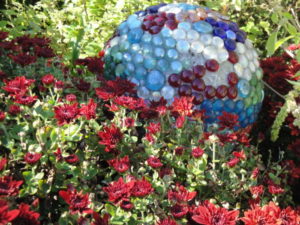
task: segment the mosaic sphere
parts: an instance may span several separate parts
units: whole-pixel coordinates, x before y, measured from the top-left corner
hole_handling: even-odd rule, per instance
[[[113,79],[117,77],[127,79],[136,84],[138,97],[148,100],[157,100],[164,96],[170,105],[176,96],[194,96],[195,109],[205,110],[206,116],[205,125],[218,124],[218,117],[224,112],[238,114],[240,127],[244,128],[254,123],[261,106],[263,98],[262,70],[259,66],[258,55],[251,42],[247,37],[246,33],[227,17],[207,8],[183,3],[178,4],[162,4],[153,6],[129,16],[126,21],[120,24],[112,38],[106,43],[104,59],[104,74],[107,79]]]

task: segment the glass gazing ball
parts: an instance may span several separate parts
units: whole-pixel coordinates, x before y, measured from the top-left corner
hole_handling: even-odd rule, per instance
[[[106,44],[104,50],[104,73],[107,79],[113,79],[121,77],[137,84],[137,96],[143,98],[148,102],[152,100],[157,100],[164,97],[170,105],[176,96],[193,97],[194,109],[204,109],[206,113],[205,127],[218,125],[218,117],[224,112],[236,114],[240,123],[240,128],[244,128],[253,123],[257,117],[264,96],[263,91],[262,79],[263,73],[260,67],[257,53],[245,32],[240,29],[238,25],[219,13],[205,7],[180,3],[162,4],[149,7],[130,16],[118,27],[114,35]]]

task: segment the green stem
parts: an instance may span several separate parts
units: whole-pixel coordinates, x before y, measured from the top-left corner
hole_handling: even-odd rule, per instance
[[[216,158],[215,151],[216,149],[214,148],[216,148],[215,143],[214,141],[213,144],[212,150],[213,154],[212,165],[214,171],[215,169],[215,156]]]

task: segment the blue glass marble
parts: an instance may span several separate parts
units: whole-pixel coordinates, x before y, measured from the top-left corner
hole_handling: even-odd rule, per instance
[[[164,48],[158,48],[158,47],[154,49],[154,55],[158,58],[163,58],[165,54],[165,52]]]
[[[150,44],[144,44],[142,47],[143,54],[146,56],[153,54],[152,53],[152,48]]]
[[[165,46],[168,48],[172,48],[176,46],[176,42],[175,39],[171,38],[167,38],[166,40],[165,38]]]
[[[246,114],[245,111],[243,111],[239,113],[239,118],[238,119],[240,122],[244,120],[246,118]]]
[[[153,44],[157,46],[161,46],[163,43],[163,41],[161,37],[157,35],[155,36],[153,36],[152,41]]]
[[[218,21],[217,24],[217,26],[221,28],[226,31],[227,30],[229,29],[229,25],[226,23],[222,21]]]
[[[229,113],[234,112],[235,104],[233,100],[229,99],[227,99],[224,103],[224,110],[227,112],[231,112]]]
[[[237,113],[240,113],[244,108],[244,102],[242,100],[238,100],[235,105],[235,109],[233,110]]]
[[[204,21],[200,21],[193,23],[193,28],[197,31],[201,33],[208,33],[212,32],[213,28],[210,24]]]
[[[237,85],[238,93],[240,97],[245,98],[249,95],[251,87],[248,81],[244,79],[240,79]]]
[[[161,89],[164,85],[165,81],[165,77],[160,71],[154,70],[147,75],[146,82],[146,86],[149,90],[153,91],[157,91]]]
[[[168,71],[169,67],[168,61],[164,59],[161,59],[157,61],[157,67],[160,71],[164,72]]]
[[[141,39],[141,42],[146,43],[150,43],[152,39],[152,35],[150,33],[146,32],[147,33],[144,33]]]
[[[246,111],[246,113],[248,117],[252,114],[253,114],[254,110],[254,106],[252,105],[253,106],[248,107]]]
[[[135,67],[133,63],[127,63],[126,66],[126,70],[127,70],[132,73],[133,71],[134,73]]]
[[[183,53],[187,53],[189,50],[190,46],[188,41],[184,40],[179,40],[177,43],[176,47],[178,51],[178,52]]]
[[[226,33],[226,37],[229,39],[235,40],[236,39],[236,35],[235,32],[234,32],[231,30],[227,30]]]
[[[256,118],[256,115],[258,114],[251,114],[249,117],[249,123],[251,124],[255,122]]]
[[[191,23],[187,22],[181,22],[178,24],[178,28],[188,31],[189,30],[192,28]]]
[[[171,67],[170,65],[172,72],[177,73],[181,72],[183,68],[182,63],[179,61],[172,61],[171,63]]]
[[[227,50],[230,51],[234,51],[236,48],[236,42],[234,40],[227,38],[224,40],[224,45]]]
[[[200,105],[201,109],[206,110],[207,113],[208,111],[208,113],[212,111],[213,110],[213,106],[212,101],[208,100],[204,100],[201,105],[201,107]]]
[[[167,52],[167,57],[170,59],[177,59],[179,54],[178,53],[175,49],[169,49]]]
[[[128,34],[128,40],[131,44],[140,42],[141,39],[143,34],[143,30],[139,28],[135,28],[131,30],[130,30]]]
[[[139,20],[137,15],[136,14],[132,14],[134,15],[129,16],[127,20],[128,27],[131,29],[137,28],[141,26],[142,22]]]
[[[156,60],[154,58],[150,57],[145,57],[144,62],[144,64],[143,62],[145,68],[151,70],[149,69],[153,69],[154,68],[156,64]]]
[[[135,64],[139,64],[143,62],[144,58],[142,54],[137,53],[136,55],[135,53],[133,60]]]
[[[216,26],[217,25],[217,21],[213,18],[212,17],[208,17],[204,20],[213,26]]]
[[[216,111],[222,111],[224,106],[224,102],[221,100],[220,99],[216,100],[213,104],[213,110]]]
[[[224,29],[217,27],[215,27],[213,31],[213,33],[214,35],[219,37],[223,39],[227,38],[226,37],[226,31],[225,33]]]
[[[247,126],[249,123],[248,119],[244,119],[246,120],[241,121],[240,125],[241,125],[242,128],[248,127]]]
[[[146,75],[147,75],[147,71],[144,67],[140,66],[136,68],[135,74],[135,78],[139,80],[145,79]]]
[[[239,29],[238,25],[234,22],[230,22],[228,25],[230,30],[234,31],[235,32],[239,30]]]
[[[131,48],[131,52],[135,52],[134,53],[139,51],[140,49],[140,44],[134,43],[136,44],[132,44],[130,50]]]
[[[120,76],[124,73],[125,67],[123,64],[118,64],[115,70],[115,72],[116,76]]]
[[[124,41],[120,43],[120,51],[125,51],[129,49],[130,47],[130,43],[128,41]]]
[[[113,55],[113,60],[116,62],[121,62],[123,58],[123,56],[121,52],[117,52],[117,53]]]
[[[143,10],[135,12],[135,14],[141,17],[146,15],[147,13]]]
[[[166,37],[171,37],[172,33],[172,32],[169,28],[165,27],[164,26],[160,33],[163,37],[168,38]]]
[[[128,33],[129,29],[126,22],[122,22],[124,23],[120,24],[119,28],[118,26],[118,31],[120,35],[123,35]]]
[[[127,62],[131,62],[132,58],[131,54],[127,52],[123,54],[123,60]]]

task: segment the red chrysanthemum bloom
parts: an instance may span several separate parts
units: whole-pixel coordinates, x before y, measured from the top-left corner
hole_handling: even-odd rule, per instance
[[[299,225],[300,223],[300,215],[294,210],[290,207],[285,208],[287,209],[278,210],[278,215],[277,224],[284,225]]]
[[[259,173],[259,168],[256,167],[252,172],[251,176],[254,180],[255,179],[258,177]]]
[[[264,186],[262,185],[258,185],[260,186],[252,186],[250,187],[250,191],[253,197],[254,198],[256,199],[257,198],[261,195],[262,195],[264,191]]]
[[[21,111],[21,110],[20,106],[16,105],[10,105],[8,111],[9,114],[13,116],[14,116],[18,115]]]
[[[7,161],[7,159],[6,158],[2,158],[0,161],[0,171],[1,171],[5,168]]]
[[[8,176],[3,176],[5,177],[0,177],[0,197],[14,196],[18,194],[19,190],[19,188],[22,184],[23,182],[22,180],[18,181],[14,181],[12,177]]]
[[[168,198],[169,200],[179,202],[177,203],[192,201],[190,200],[194,199],[197,193],[196,191],[190,192],[183,186],[177,183],[175,189],[173,190],[169,190],[168,193]]]
[[[283,190],[279,185],[274,184],[270,184],[269,186],[268,184],[268,191],[272,194],[280,194],[284,192],[284,188]]]
[[[239,122],[238,120],[239,116],[236,114],[231,113],[223,112],[221,116],[218,116],[219,122],[220,127],[219,130],[223,130],[227,128],[229,129],[233,129],[235,127],[239,126]]]
[[[169,217],[167,219],[163,219],[159,221],[156,225],[178,225],[175,220],[174,220]]]
[[[95,119],[96,117],[96,111],[97,105],[94,101],[93,99],[89,99],[89,100],[88,104],[84,105],[86,104],[81,104],[80,113],[80,115],[85,116],[87,120]]]
[[[25,162],[32,165],[39,161],[42,155],[41,153],[33,153],[27,152],[24,157]]]
[[[120,207],[125,210],[127,211],[131,210],[134,206],[134,205],[131,201],[127,200],[122,200],[120,204]]]
[[[143,99],[139,98],[135,98],[127,96],[118,96],[114,98],[114,103],[116,104],[132,110],[141,110],[145,108],[146,106],[146,105]]]
[[[128,170],[130,166],[129,156],[127,154],[125,157],[118,159],[119,158],[112,159],[108,161],[108,164],[111,166],[117,171],[121,173],[122,173]]]
[[[171,106],[172,111],[173,111],[177,113],[182,116],[191,116],[193,111],[194,104],[193,103],[193,97],[181,97],[179,98],[175,97],[173,102]]]
[[[20,53],[17,55],[9,55],[10,58],[16,63],[22,66],[23,67],[24,67],[31,64],[36,62],[37,58],[36,56],[33,56],[26,53]]]
[[[239,152],[235,151],[231,154],[237,158],[242,159],[240,160],[245,160],[246,158],[245,152],[243,150]]]
[[[228,166],[232,168],[233,167],[239,163],[240,161],[240,159],[236,157],[232,159],[226,163]]]
[[[76,95],[72,94],[67,94],[69,95],[65,95],[67,96],[65,97],[67,101],[71,103],[76,102],[77,98]]]
[[[84,92],[88,92],[91,86],[91,85],[90,83],[83,80],[84,79],[78,79],[80,80],[76,80],[75,83],[76,88],[80,91]]]
[[[180,128],[178,129],[182,128],[185,122],[185,117],[184,116],[180,116],[176,118],[175,124],[176,128]]]
[[[56,160],[61,161],[63,160],[62,152],[60,148],[59,149],[58,147],[56,152],[54,152],[54,154],[56,158]]]
[[[112,125],[108,127],[109,126],[104,127],[104,131],[102,131],[98,132],[98,135],[100,138],[99,144],[104,145],[106,146],[105,151],[108,152],[109,152],[116,147],[117,144],[122,140],[123,136],[123,134],[118,127],[117,128],[115,124],[112,124]]]
[[[219,133],[217,135],[218,139],[219,137],[220,145],[224,146],[227,143],[232,143],[238,140],[236,139],[238,138],[236,133],[228,133],[228,132],[223,134]]]
[[[179,156],[183,155],[183,153],[185,149],[186,148],[180,146],[178,147],[177,147],[174,149],[175,153],[175,155]]]
[[[8,81],[4,81],[6,85],[1,88],[11,94],[24,94],[26,93],[28,88],[29,88],[31,84],[35,82],[35,80],[31,79],[26,79],[26,77],[24,76],[19,76],[21,77],[17,77],[12,80]]]
[[[173,174],[171,173],[173,173],[171,168],[167,167],[162,167],[159,172],[159,177],[163,179],[164,177],[165,176],[169,176]]]
[[[4,121],[6,116],[5,112],[1,112],[0,110],[0,122]]]
[[[160,159],[154,156],[150,156],[147,160],[148,165],[152,167],[153,168],[159,168],[163,166],[163,165],[160,160]]]
[[[64,82],[59,80],[57,82],[56,80],[54,85],[56,89],[63,89],[65,86]]]
[[[87,206],[90,204],[89,198],[89,194],[82,194],[82,192],[80,192],[78,193],[76,189],[69,189],[66,191],[62,191],[64,190],[59,191],[59,194],[65,201],[69,206],[69,211],[70,209],[71,214],[81,213],[85,213],[90,214],[94,212]]]
[[[38,219],[39,219],[40,215],[39,213],[32,211],[30,211],[30,207],[28,204],[22,203],[19,206],[19,215],[12,221],[12,225],[28,224],[29,225],[39,225],[40,223]]]
[[[5,40],[8,36],[9,33],[8,32],[0,31],[0,41],[1,41]]]
[[[75,154],[71,154],[71,155],[64,157],[64,159],[67,163],[71,164],[75,164],[79,162],[79,159],[77,155]]]
[[[124,126],[128,128],[134,127],[135,121],[133,118],[129,117],[128,117],[126,118],[125,118],[124,122]]]
[[[0,199],[0,224],[3,225],[7,224],[16,218],[19,214],[19,210],[13,210],[9,211],[9,209],[8,205],[6,201]]]
[[[74,121],[79,115],[79,109],[77,108],[78,104],[79,103],[73,103],[75,104],[70,104],[72,105],[65,104],[61,106],[55,106],[54,109],[55,116],[53,116],[57,119],[57,123],[60,127],[61,126],[65,124],[68,124]]]
[[[16,94],[14,97],[14,102],[22,105],[31,105],[36,101],[38,97],[36,96],[29,96],[21,94]]]
[[[130,181],[127,183],[126,184],[121,176],[118,181],[112,182],[108,187],[104,187],[103,190],[108,194],[109,200],[115,204],[119,203],[119,202],[124,200],[128,202],[131,194],[131,190],[133,187],[135,183],[135,181],[134,180]]]
[[[158,131],[159,133],[161,129],[161,125],[160,123],[156,123],[150,122],[148,126],[146,128],[149,133],[154,135],[158,133]]]
[[[202,157],[203,153],[204,155],[204,150],[203,149],[199,147],[196,147],[192,149],[192,155],[194,158],[198,158]]]
[[[42,47],[36,46],[34,50],[35,54],[37,57],[50,58],[54,57],[55,55],[52,48],[48,47]]]
[[[188,206],[184,204],[174,204],[176,205],[172,206],[170,210],[172,215],[173,215],[174,218],[179,219],[183,218],[188,212],[189,210],[188,211]]]
[[[143,180],[135,180],[135,182],[133,188],[131,190],[131,195],[135,197],[144,197],[148,195],[153,192],[154,188],[153,190],[151,183],[146,180],[144,176],[142,179]]]
[[[93,216],[94,222],[91,223],[91,225],[109,225],[109,218],[110,218],[109,214],[104,214],[102,218],[98,213],[94,212],[93,211]]]
[[[238,210],[232,210],[230,211],[226,209],[221,207],[217,207],[213,204],[207,201],[204,202],[204,203],[193,210],[193,214],[192,219],[196,222],[203,225],[235,225],[238,218],[239,212]]]
[[[51,74],[47,74],[45,75],[41,78],[41,82],[45,85],[47,86],[53,84],[55,80],[55,77]]]

